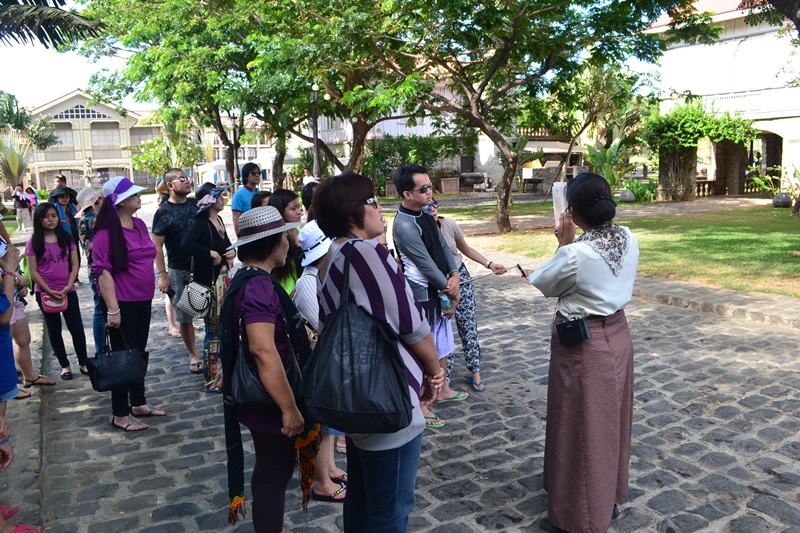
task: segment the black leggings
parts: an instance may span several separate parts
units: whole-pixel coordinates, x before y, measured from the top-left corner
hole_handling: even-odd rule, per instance
[[[288,484],[291,479],[295,464],[294,440],[280,434],[267,434],[251,430],[256,457],[255,464],[251,480],[251,488],[253,495],[253,525],[256,533],[280,533],[283,529],[283,521],[285,502],[285,496]]]
[[[149,334],[152,300],[136,302],[119,302],[121,324],[119,328],[107,328],[112,350],[119,350],[124,349],[126,342],[128,347],[138,349],[141,354],[145,353]],[[146,405],[144,381],[140,384],[126,389],[112,389],[112,409],[114,416],[120,417],[129,416],[131,406]],[[104,300],[101,305],[104,317],[106,315],[107,309]]]
[[[62,334],[61,314],[64,316],[64,320],[71,335],[79,365],[84,366],[87,362],[87,351],[85,333],[80,311],[78,298],[76,292],[72,291],[67,295],[68,307],[61,313],[46,313],[42,309],[42,315],[47,331],[49,341],[62,369],[70,366]],[[36,292],[35,296],[41,310],[42,305],[40,292]]]

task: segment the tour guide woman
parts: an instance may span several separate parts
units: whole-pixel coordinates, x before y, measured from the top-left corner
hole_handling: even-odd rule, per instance
[[[551,334],[551,359],[549,368],[546,437],[544,464],[544,487],[548,493],[548,518],[542,520],[541,527],[547,531],[582,533],[606,531],[618,513],[615,502],[627,501],[633,393],[633,349],[629,330],[623,309],[631,300],[639,253],[636,237],[626,228],[614,224],[615,206],[609,185],[602,176],[583,172],[567,184],[567,208],[556,231],[560,246],[552,258],[529,276],[529,281],[547,297],[558,297],[557,310]],[[555,326],[568,320],[583,317],[591,333],[590,338],[576,343],[560,344]],[[585,232],[575,240],[575,225]]]
[[[374,194],[374,183],[366,177],[348,171],[321,184],[314,195],[312,205],[319,226],[328,237],[335,239],[319,272],[320,325],[323,332],[326,320],[333,314],[338,303],[343,280],[344,252],[350,249],[349,284],[350,298],[379,321],[386,322],[400,337],[399,350],[405,365],[414,418],[409,426],[394,433],[378,434],[347,434],[348,485],[344,506],[344,532],[384,533],[407,532],[409,515],[414,505],[414,492],[423,432],[425,423],[419,402],[430,403],[442,385],[445,371],[439,366],[437,354],[430,328],[419,305],[396,262],[376,238],[384,232],[381,209]]]
[[[113,350],[121,350],[126,345],[145,353],[148,338],[155,284],[154,265],[156,250],[144,221],[133,216],[141,206],[141,200],[138,193],[144,188],[135,185],[126,178],[118,176],[108,181],[102,189],[105,199],[97,216],[94,230],[92,267],[103,302],[103,307],[107,318],[108,334]],[[166,416],[167,412],[148,406],[145,397],[145,387],[143,382],[130,388],[112,390],[113,425],[124,431],[137,431],[147,429],[149,425],[139,422],[135,417]]]

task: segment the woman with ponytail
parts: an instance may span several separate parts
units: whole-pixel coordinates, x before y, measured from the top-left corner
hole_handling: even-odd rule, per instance
[[[636,236],[626,228],[613,223],[616,207],[608,182],[596,173],[582,173],[568,183],[566,195],[568,207],[555,231],[560,244],[554,256],[529,276],[529,281],[547,297],[558,297],[556,312],[551,329],[551,357],[548,380],[547,419],[543,482],[548,494],[548,516],[540,525],[545,531],[579,533],[606,531],[619,512],[616,503],[627,500],[631,437],[633,393],[633,348],[629,329],[623,309],[631,300],[639,253]],[[560,339],[558,327],[571,319],[570,326],[580,326],[584,320],[587,332],[576,337]],[[584,231],[576,240],[576,226]]]
[[[93,240],[93,270],[102,299],[101,306],[106,317],[107,328],[112,350],[121,350],[126,346],[138,349],[140,354],[145,354],[149,332],[152,300],[155,288],[155,277],[153,267],[156,255],[156,249],[145,223],[134,215],[142,205],[139,193],[143,189],[126,178],[118,176],[107,182],[102,189],[105,199],[96,218]],[[113,425],[124,431],[139,431],[150,427],[133,417],[165,416],[167,412],[150,407],[145,400],[145,387],[143,382],[130,388],[112,390]]]

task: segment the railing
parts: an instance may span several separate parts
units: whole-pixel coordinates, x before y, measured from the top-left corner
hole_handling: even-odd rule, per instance
[[[710,196],[714,195],[715,180],[710,180],[706,178],[696,178],[696,196],[699,197]]]
[[[540,128],[536,129],[527,127],[518,127],[517,131],[519,135],[528,135],[529,140],[536,141],[546,140],[564,142],[569,142],[571,139],[570,132],[554,132],[547,128]]]
[[[48,151],[50,150],[44,152],[45,157],[45,161],[69,161],[76,160],[76,151]]]

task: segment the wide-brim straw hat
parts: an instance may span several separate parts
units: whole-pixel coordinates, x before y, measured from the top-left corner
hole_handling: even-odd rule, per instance
[[[79,211],[77,212],[76,216],[81,214],[86,209],[93,206],[102,195],[100,192],[90,187],[86,187],[77,193],[77,201],[80,207]]]
[[[283,218],[276,208],[269,206],[264,206],[251,209],[241,215],[238,221],[239,230],[237,236],[237,241],[228,248],[229,250],[245,244],[265,238],[271,235],[277,234],[300,226],[300,222],[293,222],[289,223],[285,222]]]

